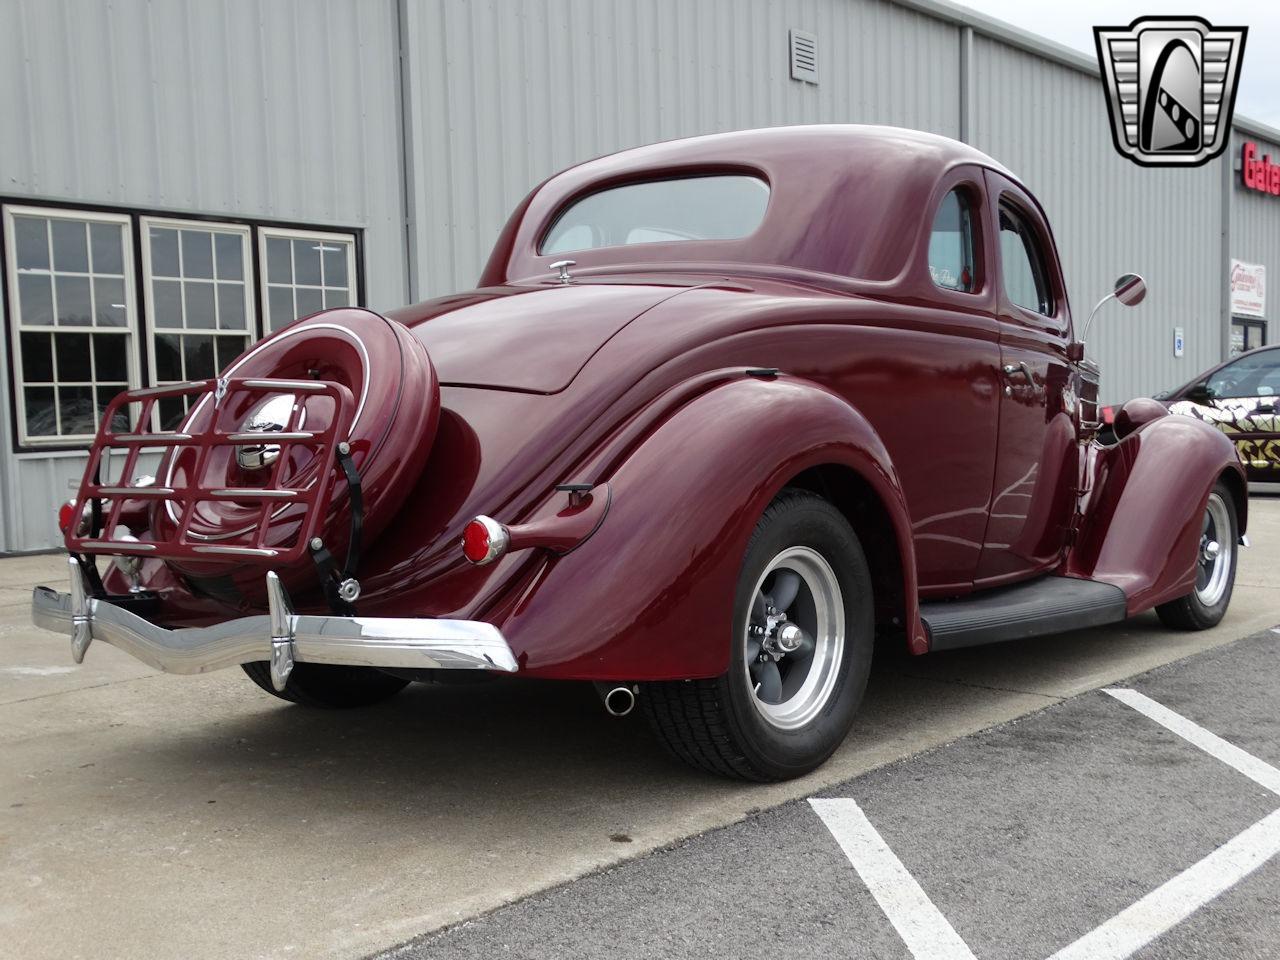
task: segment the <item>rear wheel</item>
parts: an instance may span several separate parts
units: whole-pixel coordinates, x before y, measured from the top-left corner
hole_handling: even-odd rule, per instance
[[[369,706],[386,700],[407,686],[408,681],[371,668],[309,663],[295,663],[283,691],[277,691],[271,682],[269,662],[250,662],[242,665],[244,671],[258,687],[278,698],[304,706],[320,708],[337,709]]]
[[[765,512],[751,538],[738,582],[729,671],[716,679],[645,684],[638,701],[662,743],[678,758],[708,771],[749,780],[781,780],[803,775],[820,765],[844,740],[863,696],[871,662],[874,626],[870,573],[859,541],[846,520],[831,504],[809,492],[787,490]]]
[[[1188,595],[1157,607],[1157,613],[1165,626],[1185,630],[1203,630],[1217,625],[1224,617],[1232,595],[1237,559],[1238,530],[1234,501],[1229,490],[1220,481],[1211,492],[1204,514],[1198,550],[1195,587]]]

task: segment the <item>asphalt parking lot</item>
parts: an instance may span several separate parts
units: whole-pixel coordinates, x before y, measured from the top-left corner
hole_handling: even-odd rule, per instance
[[[385,955],[387,960],[457,957],[635,957],[944,958],[1105,960],[1133,955],[1149,960],[1280,957],[1280,795],[1280,677],[1273,667],[1280,652],[1280,631],[1268,631],[1134,678],[1113,693],[1093,691],[828,789],[811,802],[798,800],[613,870],[570,884]],[[1246,751],[1257,765],[1238,770],[1123,702],[1137,690],[1139,707],[1155,704]],[[1222,847],[1231,863],[1203,862]]]
[[[45,557],[0,560],[0,946],[12,957],[361,957],[455,925],[406,949],[430,955],[492,955],[500,942],[513,954],[553,955],[692,955],[700,950],[804,956],[810,949],[890,957],[912,955],[813,806],[787,803],[808,796],[850,798],[976,957],[1048,957],[1280,806],[1258,786],[1099,689],[1175,661],[1223,648],[1135,682],[1148,695],[1275,766],[1275,625],[1280,622],[1280,496],[1262,491],[1251,504],[1252,549],[1244,552],[1231,611],[1219,628],[1195,635],[1167,632],[1151,614],[1113,627],[920,659],[890,653],[879,659],[859,725],[831,762],[802,781],[766,787],[725,782],[684,769],[661,754],[638,717],[610,721],[590,690],[573,685],[508,682],[466,687],[416,687],[380,708],[340,714],[314,713],[280,704],[231,671],[198,678],[164,677],[101,643],[75,668],[65,641],[28,626],[30,585],[61,582],[61,560]],[[1274,860],[1152,943],[1141,956],[1247,956],[1276,931]],[[556,939],[549,927],[568,904],[579,940]]]

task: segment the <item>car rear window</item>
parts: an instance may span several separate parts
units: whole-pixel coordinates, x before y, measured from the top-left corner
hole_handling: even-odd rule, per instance
[[[659,242],[740,239],[754,232],[762,221],[769,198],[769,188],[761,178],[747,175],[706,175],[633,183],[600,191],[572,203],[561,213],[543,240],[539,252],[544,255],[598,248]]]

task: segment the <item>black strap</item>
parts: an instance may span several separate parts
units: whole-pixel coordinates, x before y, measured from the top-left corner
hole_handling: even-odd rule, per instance
[[[318,538],[309,545],[313,560],[316,566],[323,591],[331,610],[336,614],[342,616],[355,616],[354,607],[342,599],[339,593],[339,578],[336,571],[332,555]]]
[[[103,519],[101,499],[94,497],[89,500],[91,521],[90,528],[91,536],[95,539],[99,538],[103,531]],[[95,486],[101,485],[100,476],[101,466],[100,462],[94,466],[93,482]],[[72,517],[72,530],[78,529],[80,517]]]
[[[361,547],[364,505],[361,479],[353,464],[349,444],[343,443],[338,446],[337,460],[345,476],[348,486],[351,514],[351,529],[346,564],[342,579],[354,577],[359,564]]]
[[[349,444],[344,442],[337,446],[336,460],[345,477],[349,492],[351,516],[350,537],[345,566],[341,573],[337,568],[334,557],[320,539],[316,538],[309,546],[326,599],[332,611],[340,616],[355,616],[355,606],[342,598],[339,589],[343,581],[354,578],[359,564],[363,525],[364,502],[361,479],[353,463]]]
[[[76,554],[75,558],[82,572],[87,579],[91,595],[97,598],[105,596],[106,591],[94,558],[88,555]]]

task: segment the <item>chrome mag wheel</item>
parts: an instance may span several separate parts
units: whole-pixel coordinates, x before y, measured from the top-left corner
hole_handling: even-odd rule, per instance
[[[1205,607],[1213,607],[1222,599],[1229,585],[1235,546],[1229,509],[1221,493],[1215,490],[1210,496],[1203,520],[1196,575],[1196,597]]]
[[[810,547],[795,546],[778,553],[767,565],[752,594],[743,646],[743,661],[757,711],[773,726],[787,731],[805,726],[822,711],[837,684],[844,652],[845,606],[836,574],[825,558]]]

